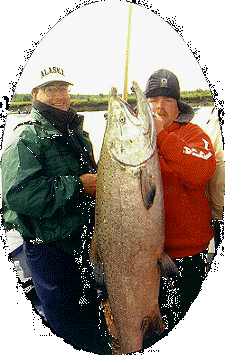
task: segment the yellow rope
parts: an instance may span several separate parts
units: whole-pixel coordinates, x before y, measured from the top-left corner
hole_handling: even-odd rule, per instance
[[[126,52],[125,69],[124,86],[123,98],[126,102],[127,98],[127,94],[128,78],[128,68],[129,64],[130,50],[130,42],[131,24],[132,7],[132,3],[129,4],[128,13],[128,28],[127,35]]]

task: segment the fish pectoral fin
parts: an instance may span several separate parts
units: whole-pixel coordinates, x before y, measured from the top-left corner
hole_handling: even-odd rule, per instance
[[[169,275],[173,275],[180,276],[179,271],[177,267],[171,258],[164,252],[163,253],[161,259],[158,260],[158,262],[161,272],[162,276],[166,278],[171,288],[173,288],[172,284],[169,278]]]
[[[141,183],[141,186],[142,198],[146,209],[148,210],[153,204],[156,192],[156,186],[154,182],[154,180],[151,176],[147,171],[146,169],[141,169],[140,179]]]
[[[164,252],[163,253],[161,259],[162,264],[164,269],[165,269],[168,274],[173,274],[179,276],[179,271],[177,267],[171,258]]]

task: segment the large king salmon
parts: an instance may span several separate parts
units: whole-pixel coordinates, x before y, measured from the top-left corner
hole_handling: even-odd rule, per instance
[[[156,135],[153,116],[146,100],[137,83],[133,81],[133,90],[136,94],[137,104],[137,114],[117,94],[117,90],[112,88],[110,93],[106,128],[98,166],[96,201],[95,230],[91,248],[90,256],[92,263],[97,264],[101,261],[104,271],[104,278],[114,323],[113,335],[117,338],[119,345],[118,353],[128,353],[142,350],[143,344],[143,338],[155,333],[161,333],[164,328],[158,305],[158,299],[160,280],[160,266],[163,262],[164,232],[164,214],[162,185],[156,145]]]

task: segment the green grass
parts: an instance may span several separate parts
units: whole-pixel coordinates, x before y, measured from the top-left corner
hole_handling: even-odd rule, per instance
[[[181,98],[186,99],[205,99],[207,98],[212,99],[211,91],[207,90],[197,89],[199,90],[191,91],[185,91],[181,92]]]
[[[83,95],[80,94],[76,95],[71,95],[71,105],[74,106],[81,104],[100,104],[107,103],[108,101],[108,95],[101,94],[97,95]],[[191,101],[205,101],[207,100],[212,101],[212,96],[210,91],[206,90],[198,89],[199,90],[189,91],[185,91],[181,92],[181,96],[182,100]],[[16,94],[13,98],[10,105],[10,108],[18,108],[22,106],[28,106],[32,104],[32,99],[31,95],[27,94]],[[132,103],[135,102],[135,94],[128,94],[128,101]]]

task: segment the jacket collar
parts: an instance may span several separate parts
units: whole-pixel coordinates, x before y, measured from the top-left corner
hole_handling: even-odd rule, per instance
[[[178,104],[178,108],[180,112],[179,116],[175,119],[175,122],[183,123],[187,123],[191,121],[192,120],[194,116],[194,112],[193,108],[189,104],[182,102],[179,99],[177,103]]]
[[[17,127],[24,124],[32,124],[34,123],[40,127],[40,130],[38,130],[38,135],[41,137],[45,137],[51,135],[56,135],[54,134],[60,135],[64,133],[58,129],[46,116],[47,116],[47,112],[45,110],[45,117],[41,112],[36,109],[34,103],[30,114],[19,123],[16,127]],[[81,134],[83,133],[83,120],[84,120],[83,116],[79,115],[74,111],[72,109],[69,111],[72,111],[74,115],[74,118],[69,125],[72,130],[77,132]],[[44,105],[47,106],[49,105]]]
[[[82,116],[79,115],[74,111],[70,108],[68,111],[64,111],[45,104],[38,100],[33,101],[33,107],[48,121],[60,132],[63,134],[67,134],[69,129],[79,128],[77,127],[82,124]]]

